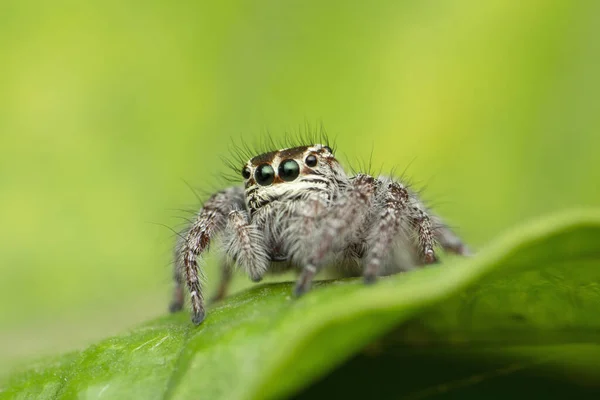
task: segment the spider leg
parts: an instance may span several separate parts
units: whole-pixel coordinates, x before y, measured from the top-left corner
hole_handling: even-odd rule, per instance
[[[309,290],[313,279],[315,275],[326,260],[326,257],[332,248],[335,248],[338,243],[343,243],[343,239],[356,230],[364,220],[356,216],[366,215],[366,211],[372,202],[377,187],[377,183],[374,178],[368,175],[359,174],[355,177],[346,195],[333,202],[329,208],[329,212],[322,216],[320,228],[312,237],[319,241],[313,246],[314,250],[308,256],[294,290],[294,295],[300,296]]]
[[[380,183],[387,183],[386,187],[378,198],[382,212],[371,228],[371,232],[367,237],[369,250],[364,259],[365,268],[363,274],[366,283],[374,282],[379,273],[382,262],[387,255],[390,247],[397,236],[407,227],[415,230],[417,234],[417,250],[420,260],[425,264],[437,263],[437,258],[434,251],[434,245],[439,244],[446,250],[462,255],[470,255],[466,246],[456,234],[444,224],[440,217],[429,213],[426,208],[416,195],[400,183],[392,181],[387,178],[379,178]]]
[[[369,251],[365,254],[364,263],[365,267],[363,273],[365,284],[374,283],[380,271],[381,265],[384,259],[389,253],[389,248],[400,230],[402,221],[405,217],[409,195],[408,190],[403,186],[394,182],[389,181],[383,190],[381,197],[381,213],[377,215],[368,235],[367,239]]]
[[[430,217],[425,210],[417,204],[413,204],[410,208],[413,224],[417,231],[418,239],[419,254],[424,264],[431,264],[438,261],[434,251],[435,240],[434,231]]]
[[[233,187],[217,193],[207,200],[194,221],[176,247],[174,267],[175,285],[173,300],[170,307],[172,311],[180,310],[183,305],[183,281],[184,279],[190,294],[192,311],[192,320],[196,325],[201,323],[205,317],[204,296],[201,281],[204,277],[202,270],[198,268],[197,258],[204,252],[208,250],[209,245],[214,236],[224,228],[229,212],[236,208],[243,207],[243,190],[237,187]]]
[[[303,267],[299,277],[295,285],[293,293],[294,297],[300,297],[309,290],[312,284],[312,281],[315,275],[316,275],[317,269],[314,265],[310,264],[305,264]]]
[[[405,228],[416,230],[417,242],[417,255],[422,263],[429,264],[437,262],[434,247],[436,243],[435,230],[433,226],[432,219],[416,195],[400,183],[383,176],[379,181],[386,186],[382,188],[382,192],[377,198],[382,211],[374,223],[368,238],[369,248],[364,260],[364,267],[363,275],[366,283],[373,283],[379,273],[384,258],[388,256],[392,243]]]
[[[233,262],[226,256],[221,262],[220,270],[221,274],[219,285],[216,292],[211,299],[211,302],[216,302],[222,300],[227,294],[228,288],[232,278],[233,268]]]
[[[239,210],[234,210],[228,214],[228,222],[224,233],[225,237],[225,246],[226,252],[240,267],[244,268],[250,277],[255,282],[259,282],[262,278],[268,267],[269,263],[269,257],[265,248],[263,235],[256,225],[250,224],[247,212]]]
[[[471,255],[470,251],[460,238],[444,223],[440,217],[428,211],[427,209],[419,199],[416,194],[409,192],[410,205],[409,209],[413,225],[416,229],[418,234],[419,252],[422,259],[423,263],[428,264],[433,263],[438,261],[433,249],[434,244],[438,244],[446,251],[465,256]]]
[[[172,298],[171,302],[169,306],[169,311],[172,313],[180,311],[183,307],[184,303],[184,279],[182,273],[181,268],[177,267],[173,269],[173,279],[175,283],[173,290]]]
[[[429,227],[433,234],[434,241],[442,247],[446,251],[465,256],[473,255],[469,249],[455,232],[445,223],[441,217],[429,211],[425,212],[428,208],[418,198],[415,193],[409,192],[414,207],[418,209],[416,213],[418,216],[419,210],[423,210],[425,215],[429,214]]]
[[[433,215],[432,219],[434,226],[434,235],[437,241],[442,247],[445,250],[459,255],[466,256],[472,255],[471,251],[455,232],[449,227],[443,221],[439,216]]]

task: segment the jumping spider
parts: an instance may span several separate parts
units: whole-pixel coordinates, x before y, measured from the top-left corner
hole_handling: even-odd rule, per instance
[[[184,281],[190,293],[193,323],[199,324],[205,319],[205,301],[201,282],[202,270],[198,268],[197,260],[208,248],[211,241],[219,234],[222,238],[226,257],[222,264],[222,276],[217,298],[225,296],[234,263],[241,267],[257,283],[266,273],[294,269],[300,273],[293,292],[296,297],[308,291],[315,274],[325,266],[335,267],[344,276],[363,276],[366,284],[374,282],[377,276],[390,274],[437,261],[433,247],[437,244],[447,251],[463,255],[469,254],[467,248],[455,233],[425,207],[417,195],[401,182],[386,176],[375,177],[360,173],[354,176],[348,176],[327,145],[315,144],[268,152],[251,158],[240,171],[245,185],[230,187],[214,194],[206,201],[193,222],[183,233],[175,248],[174,277],[176,284],[170,310],[176,312],[184,306]]]

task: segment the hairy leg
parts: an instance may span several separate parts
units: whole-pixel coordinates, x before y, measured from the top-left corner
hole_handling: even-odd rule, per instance
[[[439,216],[433,215],[432,219],[434,227],[434,234],[437,241],[442,247],[445,250],[459,255],[466,256],[472,255],[471,251],[455,232],[452,231],[450,227],[447,226]]]
[[[373,177],[361,174],[356,176],[346,194],[334,201],[323,215],[318,230],[312,235],[317,240],[303,267],[301,274],[295,286],[294,295],[299,296],[309,290],[314,276],[322,265],[331,249],[344,242],[345,238],[361,226],[367,214],[376,190],[377,183]]]
[[[368,250],[364,258],[364,269],[363,274],[365,283],[373,283],[380,272],[381,264],[388,255],[395,237],[397,236],[404,218],[406,218],[406,210],[409,197],[408,191],[401,185],[388,180],[384,178],[382,181],[382,194],[379,196],[380,210],[375,216],[375,220],[367,237],[367,246]]]
[[[375,220],[367,237],[368,249],[364,259],[364,269],[363,274],[366,283],[373,283],[380,272],[381,267],[385,259],[389,256],[391,247],[399,234],[407,235],[404,229],[408,228],[416,231],[417,245],[417,255],[422,263],[429,264],[437,261],[434,250],[434,246],[436,242],[435,231],[432,221],[425,208],[415,194],[407,189],[403,184],[394,181],[386,177],[379,178],[381,190],[377,197],[379,214],[375,216]]]
[[[454,231],[445,223],[441,217],[433,213],[428,210],[427,212],[429,220],[430,228],[433,234],[434,241],[446,251],[449,252],[464,256],[470,256],[472,254],[466,245]],[[409,192],[412,203],[422,210],[427,210],[427,208],[415,193]]]
[[[232,278],[233,268],[234,266],[232,261],[226,256],[221,262],[220,268],[221,274],[219,285],[216,292],[212,298],[211,297],[211,302],[221,301],[227,294],[228,288]]]
[[[261,280],[268,267],[270,258],[265,248],[264,240],[262,232],[254,225],[249,222],[249,216],[245,211],[235,210],[228,215],[228,221],[225,233],[225,246],[226,252],[239,266],[243,268],[255,283]]]
[[[172,313],[179,311],[183,308],[184,302],[184,286],[185,280],[182,274],[182,269],[177,266],[177,263],[175,263],[175,268],[173,268],[173,278],[175,285],[173,289],[172,298],[171,302],[169,306],[169,311]]]
[[[437,262],[437,258],[434,251],[435,240],[434,231],[430,217],[424,209],[415,203],[410,208],[411,219],[416,230],[419,250],[419,256],[421,257],[421,261],[425,264],[429,264]]]
[[[197,258],[208,249],[210,242],[216,234],[224,228],[229,212],[236,208],[243,207],[243,188],[232,187],[215,194],[207,201],[199,212],[195,220],[178,243],[175,251],[174,274],[176,284],[170,309],[175,312],[183,307],[183,289],[182,284],[184,279],[190,294],[192,311],[192,321],[196,324],[200,324],[205,318],[204,296],[201,283],[203,276],[202,270],[198,268]]]

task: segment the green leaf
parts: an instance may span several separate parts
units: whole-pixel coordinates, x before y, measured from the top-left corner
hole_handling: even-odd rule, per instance
[[[441,265],[383,279],[373,286],[365,287],[359,279],[319,282],[309,294],[298,300],[290,299],[291,284],[283,283],[262,285],[231,297],[210,309],[207,320],[199,327],[192,326],[186,313],[160,318],[121,336],[108,339],[81,351],[42,361],[9,377],[1,386],[0,398],[67,399],[71,398],[176,399],[198,398],[215,399],[249,399],[282,397],[304,388],[375,340],[397,328],[391,339],[410,349],[430,349],[430,354],[526,360],[535,363],[541,360],[547,367],[568,365],[593,378],[600,378],[598,333],[600,326],[600,213],[591,211],[557,216],[520,227],[501,238],[478,255],[469,259],[453,258]]]

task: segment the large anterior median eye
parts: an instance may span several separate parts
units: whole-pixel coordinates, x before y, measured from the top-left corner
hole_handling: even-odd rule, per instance
[[[278,171],[279,176],[285,181],[292,181],[298,177],[299,173],[299,166],[297,162],[291,159],[283,161],[279,166]]]
[[[264,186],[270,185],[274,180],[275,171],[271,165],[267,164],[262,164],[256,169],[255,174],[255,179],[258,184]]]

